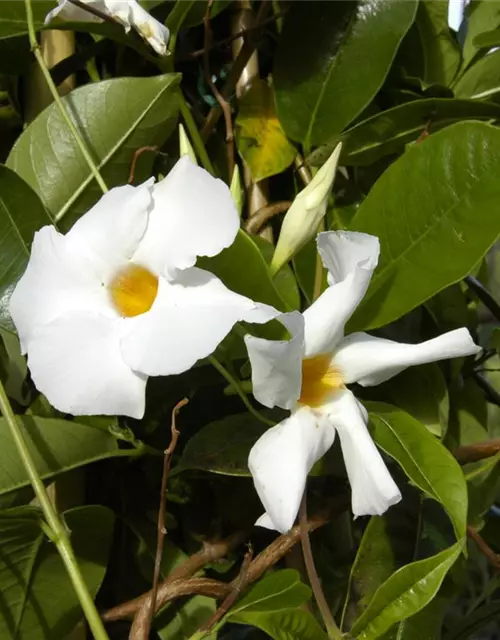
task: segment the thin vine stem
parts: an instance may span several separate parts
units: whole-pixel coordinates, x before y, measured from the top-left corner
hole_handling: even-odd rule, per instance
[[[108,636],[81,573],[74,554],[66,527],[49,498],[44,485],[37,471],[23,432],[13,411],[3,385],[0,380],[0,410],[8,427],[24,467],[27,473],[46,520],[45,532],[55,545],[64,563],[95,640],[109,640]]]
[[[253,407],[248,398],[245,392],[242,388],[239,382],[222,364],[214,355],[208,357],[209,361],[217,370],[229,383],[235,390],[243,402],[250,413],[260,421],[270,426],[275,426],[275,422],[269,420]]]
[[[211,175],[215,176],[216,174],[207,152],[204,144],[190,109],[185,99],[183,94],[179,91],[179,102],[181,114],[188,130],[194,148],[203,166]]]
[[[32,9],[31,0],[25,0],[29,40],[31,48],[53,98],[59,110],[82,154],[89,167],[90,170],[99,186],[105,194],[108,190],[107,186],[102,177],[84,142],[74,124],[65,107],[43,58],[36,36]]]

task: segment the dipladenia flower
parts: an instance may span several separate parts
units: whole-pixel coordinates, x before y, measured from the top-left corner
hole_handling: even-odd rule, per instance
[[[239,228],[239,217],[227,186],[183,156],[164,180],[155,185],[151,180],[139,187],[123,186],[112,189],[64,235],[51,226],[44,227],[35,234],[29,263],[10,300],[10,312],[18,332],[23,353],[28,353],[28,365],[35,385],[58,410],[74,414],[120,414],[139,418],[144,414],[145,387],[148,376],[174,374],[187,370],[199,359],[210,355],[237,321],[264,322],[277,315],[275,310],[232,292],[210,272],[194,267],[197,256],[213,256],[232,243]]]
[[[168,28],[154,18],[135,0],[80,0],[85,4],[112,18],[123,26],[127,33],[132,27],[140,34],[159,55],[165,55],[170,34]],[[100,21],[100,18],[67,0],[58,0],[58,6],[47,15],[45,22],[46,24],[56,17],[64,20],[93,22]]]
[[[314,464],[332,445],[337,431],[352,492],[352,509],[355,516],[381,514],[401,499],[401,495],[368,431],[366,410],[346,386],[352,383],[368,386],[382,383],[410,366],[461,356],[476,354],[480,349],[473,341],[467,329],[461,328],[420,344],[402,344],[363,333],[355,333],[344,337],[345,324],[365,294],[379,257],[379,243],[376,237],[356,232],[328,232],[319,234],[317,241],[319,253],[328,272],[329,288],[302,314],[294,312],[279,317],[291,335],[290,341],[270,341],[246,335],[246,342],[252,367],[253,393],[260,402],[270,408],[276,406],[291,410],[290,417],[266,432],[253,447],[249,456],[249,466],[257,490],[266,512],[256,523],[285,533],[295,521],[308,474]]]

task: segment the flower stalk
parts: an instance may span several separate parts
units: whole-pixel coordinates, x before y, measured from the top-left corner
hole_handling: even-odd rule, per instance
[[[51,502],[44,485],[37,471],[24,435],[10,404],[3,385],[0,380],[0,410],[8,427],[30,481],[45,517],[47,526],[43,530],[55,545],[63,561],[95,640],[109,640],[108,636],[81,573],[75,557],[66,526]]]

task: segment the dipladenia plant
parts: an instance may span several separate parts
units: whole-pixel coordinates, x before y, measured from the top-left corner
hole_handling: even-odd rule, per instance
[[[59,640],[81,632],[90,639],[257,640],[485,639],[497,612],[499,342],[500,311],[497,258],[500,145],[496,41],[500,12],[491,0],[476,0],[462,13],[446,1],[238,2],[147,0],[2,0],[0,10],[0,639]]]

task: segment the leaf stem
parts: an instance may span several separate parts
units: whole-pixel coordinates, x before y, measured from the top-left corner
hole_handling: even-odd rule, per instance
[[[64,563],[89,625],[94,636],[95,640],[109,640],[109,639],[91,596],[83,579],[74,554],[66,527],[49,498],[44,485],[37,471],[21,427],[14,414],[3,385],[0,380],[0,411],[4,417],[16,446],[24,467],[27,473],[48,525],[45,529],[46,533],[55,544]]]
[[[215,171],[208,155],[199,131],[197,127],[190,109],[181,91],[179,93],[179,100],[180,110],[185,123],[190,135],[194,148],[204,167],[211,175],[216,176]]]
[[[328,636],[331,640],[342,640],[343,635],[335,622],[325,597],[315,565],[308,530],[306,495],[306,488],[305,488],[300,507],[299,516],[300,536],[304,560],[311,587],[322,618],[326,628]]]
[[[49,89],[61,114],[76,142],[96,181],[104,194],[108,191],[107,186],[102,177],[83,140],[80,135],[67,111],[54,83],[49,70],[46,65],[40,50],[35,31],[31,0],[25,0],[25,4],[27,19],[29,40],[31,48]]]
[[[259,420],[270,426],[275,426],[275,422],[269,420],[253,407],[239,382],[222,364],[214,355],[208,357],[208,360],[229,383],[235,390],[243,402],[250,413]]]

